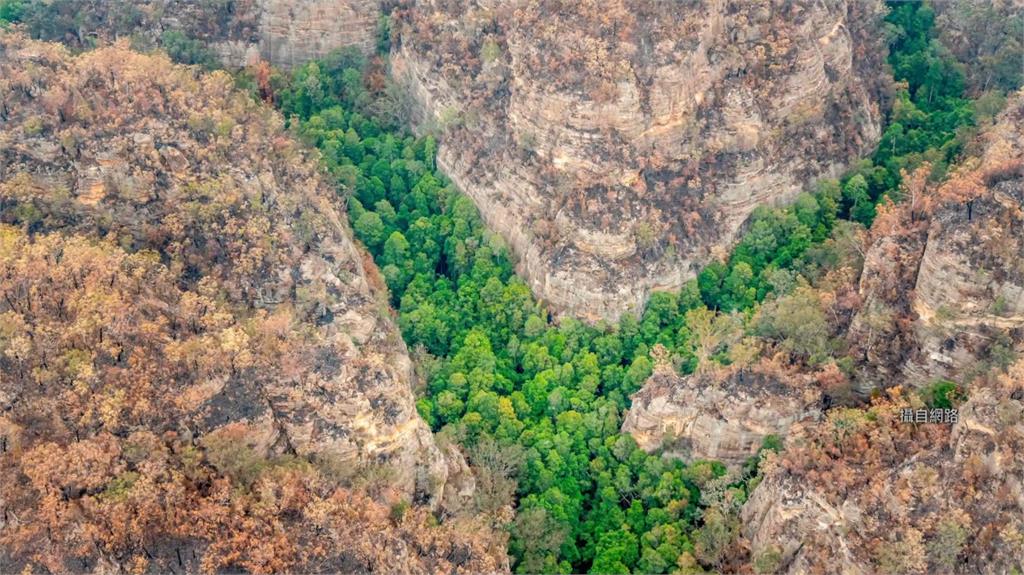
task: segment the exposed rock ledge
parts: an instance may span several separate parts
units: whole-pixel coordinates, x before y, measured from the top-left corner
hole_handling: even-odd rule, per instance
[[[840,573],[846,575],[882,573],[1007,573],[1024,569],[1024,450],[1024,363],[1018,363],[1009,373],[978,382],[967,402],[960,406],[957,424],[900,424],[899,409],[907,403],[899,395],[866,411],[834,410],[825,421],[807,428],[803,440],[762,464],[764,478],[742,510],[742,538],[739,545],[765,573]]]
[[[730,465],[739,465],[755,454],[769,435],[784,437],[795,423],[813,421],[820,418],[822,411],[822,392],[808,381],[814,378],[806,375],[781,375],[760,365],[751,370],[739,370],[688,376],[680,376],[671,372],[655,373],[633,397],[632,404],[621,429],[635,438],[641,448],[650,451],[664,448],[667,454],[687,460],[704,459],[718,460]]]
[[[859,288],[864,304],[852,323],[850,336],[869,376],[860,378],[860,390],[865,393],[876,387],[896,384],[927,385],[940,378],[968,381],[978,373],[979,363],[1024,342],[1024,203],[1024,94],[1013,97],[996,125],[985,131],[979,142],[984,151],[977,165],[968,161],[937,190],[930,190],[915,212],[908,201],[887,217],[897,225],[883,220],[872,231],[877,236],[868,250]],[[969,197],[949,191],[968,187],[972,187]]]
[[[171,0],[77,0],[53,8],[52,18],[66,20],[54,26],[55,31],[42,33],[43,39],[61,41],[81,46],[96,38],[112,41],[131,36],[154,45],[162,44],[165,33],[174,32],[202,42],[227,66],[244,66],[261,58],[281,68],[297,66],[345,47],[354,47],[367,54],[375,51],[381,0],[243,0],[221,1]]]

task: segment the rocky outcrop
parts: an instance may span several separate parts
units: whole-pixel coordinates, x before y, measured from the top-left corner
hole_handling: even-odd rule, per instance
[[[139,55],[118,45],[72,57],[60,47],[0,35],[0,198],[2,221],[38,234],[52,232],[112,242],[130,254],[149,254],[164,266],[179,291],[159,298],[169,315],[159,329],[170,332],[141,348],[127,337],[108,372],[102,359],[96,359],[97,385],[115,385],[120,364],[131,364],[132,350],[161,350],[167,364],[159,397],[166,397],[169,421],[154,424],[200,439],[244,426],[248,448],[267,458],[287,452],[322,461],[348,476],[376,466],[390,469],[392,487],[421,501],[441,501],[449,464],[414,407],[410,358],[388,310],[383,286],[370,259],[355,244],[329,182],[319,174],[316,161],[285,135],[280,116],[233,89],[233,80],[227,74],[198,75],[196,71],[172,65],[166,58]],[[10,417],[32,417],[36,387],[5,389],[3,410]],[[42,346],[52,334],[30,333],[25,336]],[[113,345],[109,329],[102,351]],[[15,313],[8,301],[0,310]],[[38,351],[41,362],[52,352]]]
[[[1024,179],[1013,183],[1005,182],[985,196],[971,202],[969,206],[946,207],[933,221],[920,262],[913,302],[913,310],[917,317],[915,328],[919,350],[906,370],[911,380],[925,382],[938,378],[960,378],[995,345],[1012,346],[1014,341],[1022,339],[1019,332],[1024,326],[1024,241],[1019,232],[1024,224],[1021,203]]]
[[[882,402],[867,410],[839,410],[831,412],[827,420],[808,429],[804,441],[763,465],[764,478],[742,510],[744,551],[757,571],[776,573],[1002,573],[1024,568],[1024,484],[1020,483],[1024,473],[1024,367],[1020,363],[1007,374],[978,382],[967,402],[960,406],[957,423],[901,424],[899,409],[910,404],[897,394],[891,401]]]
[[[790,200],[809,179],[836,174],[849,161],[871,148],[879,136],[878,96],[882,89],[881,3],[870,0],[828,2],[714,1],[680,4],[630,0],[575,3],[570,11],[555,0],[521,0],[503,3],[468,0],[449,2],[426,0],[394,13],[402,44],[392,53],[393,72],[407,83],[420,106],[419,126],[443,133],[438,160],[455,183],[475,200],[486,221],[509,241],[534,292],[560,311],[591,319],[610,318],[641,309],[650,290],[678,288],[718,251],[727,248],[754,207]]]
[[[381,0],[258,0],[253,10],[257,15],[255,37],[247,39],[231,37],[214,40],[212,47],[219,53],[226,64],[236,66],[248,64],[257,56],[277,66],[288,68],[325,56],[342,47],[355,47],[369,55],[376,47]]]
[[[1024,239],[1019,232],[1024,222],[1024,134],[1020,127],[1024,118],[1024,97],[1017,96],[981,141],[984,152],[979,160],[969,160],[956,169],[945,184],[883,217],[875,229],[876,237],[868,251],[859,289],[865,305],[852,324],[850,338],[856,342],[873,375],[861,379],[862,390],[905,382],[924,385],[940,378],[968,380],[980,361],[1013,348],[1021,341],[1024,324]]]
[[[844,535],[845,531],[861,518],[861,510],[851,502],[829,502],[822,493],[808,487],[799,479],[780,476],[760,484],[744,507],[741,515],[745,541],[750,546],[751,562],[759,566],[762,573],[810,573],[820,566],[815,557],[820,554],[828,558],[831,566],[827,572],[845,575],[860,575],[872,572],[870,568],[861,564]]]
[[[246,0],[226,2],[199,2],[188,0],[134,0],[116,3],[102,0],[59,0],[34,4],[28,13],[29,28],[43,39],[63,41],[78,46],[89,46],[97,37],[112,41],[125,36],[147,44],[160,45],[168,32],[180,33],[184,39],[196,41],[219,57],[222,64],[231,67],[248,65],[261,58],[278,67],[292,67],[326,55],[339,48],[355,47],[367,55],[375,51],[381,14],[380,0]]]
[[[1018,362],[1006,369],[1006,359],[1020,349],[1023,246],[1020,234],[1024,192],[1023,99],[1018,95],[980,141],[981,158],[964,160],[941,185],[929,186],[924,172],[906,175],[903,204],[880,209],[860,283],[862,304],[848,334],[863,393],[890,386],[888,399],[874,399],[867,409],[830,409],[821,423],[797,425],[784,452],[762,463],[763,479],[742,509],[742,533],[737,550],[756,572],[780,573],[1002,573],[1021,569],[1024,561],[1021,513],[1024,508],[1024,457],[1024,364]],[[915,393],[905,394],[898,384],[925,385],[939,378],[952,378],[964,383],[969,397],[952,412],[927,408]],[[902,410],[925,411],[927,423],[904,423]]]
[[[689,461],[702,459],[722,461],[728,465],[739,465],[757,453],[769,435],[784,438],[795,423],[817,421],[823,410],[821,389],[811,385],[812,376],[794,374],[781,374],[764,364],[751,369],[686,376],[680,376],[670,370],[655,373],[633,397],[631,407],[623,422],[622,431],[632,435],[640,447],[648,451],[663,450],[665,454]]]

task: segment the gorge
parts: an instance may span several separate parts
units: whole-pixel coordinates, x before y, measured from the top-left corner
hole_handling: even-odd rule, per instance
[[[0,571],[789,573],[1006,572],[1024,568],[1021,438],[1023,434],[1021,215],[1024,154],[1019,76],[1005,63],[1020,55],[1024,22],[1014,4],[763,1],[570,3],[551,0],[130,2],[120,11],[103,2],[1,0],[0,34],[0,475],[10,488],[0,493]],[[904,411],[941,414],[935,423],[906,423]]]

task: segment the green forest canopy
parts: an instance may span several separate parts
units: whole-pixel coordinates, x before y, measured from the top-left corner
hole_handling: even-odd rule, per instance
[[[516,570],[523,572],[668,572],[678,568],[717,565],[736,525],[735,509],[745,499],[757,462],[740,478],[723,479],[725,468],[716,462],[683,463],[643,452],[619,427],[630,397],[652,373],[651,347],[660,344],[670,351],[679,372],[690,373],[704,361],[729,364],[730,350],[721,347],[710,357],[698,357],[696,322],[717,321],[731,311],[734,329],[758,336],[752,313],[768,296],[781,297],[818,276],[842,257],[834,239],[851,225],[870,225],[876,203],[886,196],[898,200],[901,172],[931,161],[937,177],[958,154],[975,116],[975,103],[965,98],[961,66],[932,38],[933,14],[926,5],[896,2],[887,18],[893,37],[890,63],[899,86],[879,150],[839,181],[824,181],[786,208],[760,208],[728,260],[711,264],[679,293],[654,293],[640,319],[627,314],[617,325],[588,326],[569,318],[555,324],[514,272],[508,251],[499,237],[486,230],[472,202],[453,187],[434,165],[435,140],[406,135],[393,119],[382,120],[381,105],[364,85],[366,61],[352,51],[301,67],[288,78],[278,78],[274,97],[301,136],[320,149],[327,168],[343,185],[355,234],[371,252],[389,287],[402,332],[426,378],[426,388],[417,408],[435,431],[460,443],[483,472],[512,469],[518,508],[510,546]],[[834,362],[827,344],[806,353],[808,362]],[[491,503],[499,506],[506,495],[497,490]]]
[[[434,431],[462,445],[479,472],[496,476],[482,490],[482,512],[494,511],[515,495],[518,512],[511,529],[510,549],[517,572],[665,572],[717,566],[737,524],[736,511],[755,482],[756,459],[740,477],[727,476],[723,465],[711,461],[685,464],[641,451],[630,436],[618,433],[631,396],[652,373],[651,350],[658,344],[667,349],[678,372],[691,373],[706,363],[729,364],[737,359],[724,344],[699,354],[703,329],[716,321],[738,341],[745,336],[787,340],[808,364],[845,363],[828,341],[803,341],[804,331],[757,322],[755,312],[766,299],[790,297],[799,286],[809,284],[844,258],[842,243],[853,227],[870,225],[883,198],[899,199],[900,175],[928,161],[937,180],[962,151],[979,117],[991,116],[1000,101],[998,93],[967,99],[963,68],[935,38],[933,10],[925,3],[892,2],[887,20],[892,41],[889,61],[897,87],[878,150],[837,181],[823,181],[785,208],[759,208],[727,261],[712,263],[678,293],[654,293],[640,319],[628,314],[616,325],[589,326],[569,318],[555,324],[515,271],[503,241],[485,228],[473,203],[453,187],[435,165],[436,141],[409,136],[403,129],[396,93],[367,89],[368,61],[358,52],[346,51],[267,80],[242,74],[239,81],[273,99],[298,133],[318,149],[347,200],[353,229],[379,266],[388,285],[403,336],[413,351],[427,385],[417,407]],[[70,3],[0,0],[0,26],[21,21],[37,36],[58,39],[78,23]],[[158,42],[178,62],[213,67],[215,58],[201,42],[169,30]],[[816,317],[794,316],[793,322],[825,321]]]

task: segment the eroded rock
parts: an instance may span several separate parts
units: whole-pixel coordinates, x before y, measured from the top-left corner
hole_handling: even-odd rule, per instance
[[[475,200],[486,222],[508,240],[519,259],[518,268],[536,294],[564,313],[594,320],[641,309],[650,290],[678,288],[718,252],[728,247],[755,206],[791,200],[812,178],[836,175],[848,161],[870,150],[879,137],[879,98],[884,48],[876,32],[883,11],[874,0],[832,2],[708,1],[679,4],[631,0],[577,3],[569,10],[553,0],[524,0],[502,3],[462,0],[455,2],[423,1],[395,14],[402,44],[391,54],[395,75],[407,83],[420,106],[420,127],[443,133],[438,161],[455,183]]]
[[[96,36],[110,41],[131,36],[153,45],[163,45],[167,33],[179,34],[184,41],[195,41],[218,56],[223,65],[234,67],[250,64],[261,58],[276,66],[291,67],[322,57],[340,48],[353,47],[368,55],[375,50],[381,13],[379,0],[246,0],[227,2],[201,2],[190,0],[135,0],[120,2],[100,0],[47,3],[40,16],[48,21],[36,24],[44,38],[86,47]]]
[[[801,441],[790,445],[786,452],[762,465],[764,478],[742,509],[744,551],[753,564],[777,573],[828,572],[850,574],[888,572],[1002,573],[1023,567],[1024,497],[1021,480],[1024,475],[1024,402],[1024,370],[1019,362],[1009,373],[978,380],[967,402],[960,406],[957,423],[907,424],[900,421],[900,409],[907,404],[900,394],[867,410],[836,410],[822,423],[809,426]]]
[[[818,420],[822,412],[822,391],[811,384],[813,377],[774,372],[765,366],[759,365],[753,369],[685,376],[680,376],[671,371],[654,374],[632,398],[632,404],[621,429],[635,438],[639,446],[648,451],[664,449],[665,453],[689,461],[701,459],[722,461],[728,465],[738,465],[755,455],[768,435],[784,438],[795,423]]]
[[[405,345],[387,310],[386,295],[352,237],[329,180],[321,176],[316,160],[284,134],[280,115],[235,90],[228,74],[199,75],[162,57],[141,55],[119,45],[73,56],[57,45],[29,41],[18,35],[0,35],[0,76],[4,77],[3,106],[7,112],[0,124],[0,198],[3,220],[38,233],[55,232],[107,239],[129,253],[149,253],[166,267],[183,293],[163,296],[170,306],[194,317],[191,330],[210,339],[198,349],[173,340],[150,344],[165,346],[167,361],[186,371],[164,376],[175,400],[168,413],[184,413],[169,429],[198,440],[227,426],[246,427],[247,447],[266,457],[290,452],[327,463],[344,475],[378,465],[393,470],[392,488],[419,501],[440,503],[449,465],[414,406],[411,365]],[[16,397],[4,401],[7,409],[19,403]]]
[[[981,363],[1020,344],[1024,320],[1024,176],[1024,98],[1018,95],[981,140],[983,152],[978,162],[968,161],[950,176],[950,181],[928,192],[928,197],[906,202],[875,226],[875,237],[867,252],[859,289],[865,303],[852,324],[849,336],[867,371],[860,381],[862,391],[903,383],[922,385],[941,379],[970,379]]]

